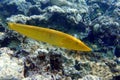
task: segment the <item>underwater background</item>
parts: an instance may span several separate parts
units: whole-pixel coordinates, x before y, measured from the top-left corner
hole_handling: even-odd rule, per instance
[[[120,0],[0,0],[0,80],[120,80]],[[7,22],[11,22],[31,25],[40,26],[47,28],[58,30],[69,34],[74,36],[86,43],[93,50],[90,52],[85,52],[70,50],[55,46],[29,38],[14,31],[9,29]]]

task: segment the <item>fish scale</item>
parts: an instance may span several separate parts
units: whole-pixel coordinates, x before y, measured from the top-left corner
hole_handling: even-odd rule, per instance
[[[16,31],[19,32],[19,33],[31,38],[36,40],[46,42],[53,45],[66,48],[67,49],[73,50],[84,51],[91,51],[92,49],[90,48],[84,43],[80,40],[68,34],[64,33],[63,32],[51,29],[40,27],[28,25],[16,23],[8,23],[8,25],[10,28],[11,29]]]

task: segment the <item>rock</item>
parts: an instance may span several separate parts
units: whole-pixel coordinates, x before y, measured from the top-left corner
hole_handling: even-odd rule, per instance
[[[40,49],[40,48],[36,50],[35,53],[38,54],[43,53],[48,54],[49,52],[49,51],[45,49]]]
[[[113,80],[119,80],[120,79],[120,75],[116,76],[115,77],[114,75]]]
[[[116,59],[117,64],[119,64],[120,66],[120,57]]]
[[[9,48],[0,48],[0,54],[1,52],[0,57],[0,64],[1,62],[0,67],[0,79],[2,80],[6,80],[10,79],[14,80],[18,79],[16,80],[21,80],[23,77],[23,64],[22,60],[15,58],[11,58],[11,56],[7,54],[13,54],[13,50],[12,52]]]
[[[28,19],[29,21],[29,17],[27,17],[21,14],[13,16],[12,16],[9,18],[7,18],[7,21],[14,22],[24,23],[25,24]]]
[[[12,55],[15,53],[8,48],[6,47],[2,47],[4,48],[0,48],[0,52],[1,54],[5,54]],[[4,56],[5,55],[3,55],[3,56]]]
[[[46,0],[37,1],[39,0],[32,0],[28,2],[26,1],[24,2],[23,0],[23,4],[16,4],[16,2],[12,1],[15,3],[18,8],[17,11],[13,11],[17,13],[17,16],[16,14],[11,14],[11,17],[6,20],[13,22],[17,22],[26,24],[37,25],[45,26],[50,28],[54,28],[59,30],[63,30],[65,32],[71,30],[78,30],[78,32],[83,36],[80,38],[83,38],[87,36],[88,34],[88,29],[85,29],[88,27],[84,24],[87,24],[88,25],[90,21],[87,16],[88,16],[88,7],[85,1],[84,0],[80,1],[74,1],[60,0],[56,1],[54,0],[50,0],[50,1],[52,5],[53,6],[46,6],[45,4],[48,4],[49,0],[45,1]],[[60,6],[62,4],[66,4],[64,6],[60,7]],[[27,6],[31,6],[32,7],[26,8]],[[35,3],[31,5],[31,2],[33,2]],[[42,5],[45,5],[45,6],[43,9]],[[59,6],[58,3],[60,2],[61,3]],[[22,13],[24,15],[19,15]],[[6,8],[5,10],[7,10]],[[14,17],[12,16],[14,15]],[[67,4],[69,5],[66,5]]]
[[[17,0],[19,1],[13,0],[11,1],[7,0],[3,0],[5,1],[1,1],[0,4],[0,6],[1,4],[0,9],[4,10],[0,13],[0,15],[1,13],[3,17],[7,17],[12,15],[24,13],[25,15],[29,9],[28,5],[29,7],[31,4],[26,2],[25,0]],[[26,4],[27,4],[27,5],[26,6]],[[14,8],[14,9],[13,10],[13,8]]]
[[[120,24],[118,20],[115,19],[117,18],[113,18],[108,16],[101,16],[99,17],[93,21],[93,23],[91,27],[91,31],[92,30],[88,36],[89,40],[94,43],[94,42],[102,46],[100,50],[100,52],[102,48],[104,50],[102,50],[106,55],[107,53],[107,57],[109,53],[109,57],[112,57],[110,58],[115,57],[110,55],[114,55],[115,50],[116,51],[120,51],[117,49],[118,45],[119,43],[120,45],[119,34],[120,29],[119,26]]]
[[[118,0],[117,1],[115,4],[116,7],[120,7],[120,1]]]
[[[4,40],[5,36],[5,33],[0,32],[0,41]]]
[[[116,57],[120,57],[120,46],[118,46],[120,45],[116,46],[115,51],[114,53]]]
[[[29,77],[22,79],[23,80],[51,80],[52,78],[50,75],[46,76],[40,75],[36,74],[38,75],[33,75]]]
[[[54,5],[60,6],[64,6],[68,5],[68,6],[72,5],[72,3],[66,0],[56,0],[58,1],[54,0],[50,0],[51,4]]]
[[[0,32],[5,32],[5,29],[6,31],[5,24],[4,26],[2,22],[0,22]],[[1,18],[0,21],[2,21]]]
[[[3,79],[7,79],[9,78],[13,80],[16,79],[25,80],[34,79],[38,79],[38,80],[42,79],[67,80],[101,80],[103,79],[108,80],[117,79],[119,78],[120,70],[119,63],[120,65],[119,54],[119,46],[120,42],[119,38],[120,28],[120,17],[119,19],[120,14],[119,5],[120,0],[0,0],[0,10],[3,12],[0,12],[0,18],[5,20],[2,22],[9,21],[7,22],[12,22],[26,24],[40,26],[48,28],[50,28],[62,31],[70,34],[75,36],[76,37],[81,39],[86,42],[90,42],[87,44],[92,46],[93,51],[89,53],[85,52],[71,51],[55,47],[45,43],[39,42],[23,36],[14,31],[8,30],[5,29],[4,25],[0,25],[0,60],[1,58],[0,62],[0,78]],[[116,56],[116,61],[112,59]],[[8,75],[7,72],[9,69],[10,73]],[[6,74],[2,74],[3,71]],[[7,67],[2,67],[5,66]]]
[[[115,2],[115,0],[100,0],[102,1],[94,0],[87,0],[88,3],[100,3],[109,4],[109,5]]]
[[[81,79],[77,79],[80,80],[103,80],[103,79],[97,76],[91,75],[87,75],[85,76]]]
[[[0,45],[2,47],[8,47],[8,46],[12,49],[16,49],[20,48],[20,45],[19,45],[22,40],[23,40],[23,36],[19,35],[18,33],[14,32],[8,30],[5,34],[1,36],[2,40],[1,38]]]
[[[114,13],[116,17],[120,17],[120,9],[119,8],[115,8],[117,9],[114,9],[113,13]]]

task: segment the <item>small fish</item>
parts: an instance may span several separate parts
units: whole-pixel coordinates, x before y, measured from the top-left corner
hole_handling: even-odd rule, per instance
[[[85,45],[83,42],[76,38],[68,34],[55,30],[41,27],[34,26],[22,24],[14,23],[8,23],[8,25],[11,29],[16,31],[19,32],[19,33],[31,38],[36,40],[46,42],[53,45],[66,48],[71,50],[86,51],[91,51],[92,49]]]

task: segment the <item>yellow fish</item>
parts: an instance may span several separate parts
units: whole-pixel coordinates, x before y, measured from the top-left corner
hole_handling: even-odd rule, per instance
[[[46,28],[33,26],[29,25],[20,24],[16,23],[8,23],[8,25],[11,29],[16,31],[26,36],[34,39],[40,41],[47,42],[47,43],[61,47],[63,47],[71,50],[86,51],[91,51],[91,48],[90,48],[83,43],[83,42],[76,38],[68,34],[55,30]]]

